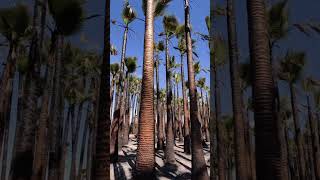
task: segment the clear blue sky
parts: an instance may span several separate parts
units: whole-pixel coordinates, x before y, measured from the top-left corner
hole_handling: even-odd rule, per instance
[[[144,34],[144,21],[136,20],[130,24],[130,28],[135,32],[130,31],[129,33],[128,40],[126,56],[136,56],[138,59],[138,66],[142,66],[137,69],[136,75],[141,77],[143,58]],[[198,1],[191,1],[191,21],[194,32],[208,33],[207,32],[205,21],[205,16],[209,16],[209,0],[204,0],[200,2]],[[192,38],[197,40],[196,47],[196,51],[199,57],[200,63],[203,68],[209,68],[210,63],[209,58],[209,50],[207,42],[201,40],[199,36],[194,34]],[[121,55],[121,50],[123,34],[123,28],[111,24],[111,43],[114,44],[119,52],[119,56],[111,56],[111,63],[120,62]],[[179,23],[184,23],[184,5],[183,0],[177,1],[177,0],[172,1],[167,9],[165,14],[171,15],[175,15],[178,19]],[[111,19],[114,19],[119,22],[123,22],[121,16],[124,0],[111,0]],[[141,0],[129,0],[129,2],[136,11],[139,18],[144,19],[144,17],[141,6]],[[162,21],[162,17],[158,17],[155,21],[155,35],[156,41],[160,40],[158,34],[163,31]],[[178,44],[175,38],[172,39],[172,44],[169,44],[170,55],[176,56],[176,61],[180,64],[180,56],[178,51],[172,48]],[[163,64],[160,68],[160,84],[161,88],[165,87],[165,68]],[[210,78],[209,80],[210,73],[200,73],[198,77],[206,77],[207,81],[207,85],[209,86]],[[161,53],[161,57],[164,61],[164,53]],[[186,57],[185,59],[185,73],[186,71]],[[179,73],[181,69],[177,69]],[[185,80],[187,80],[187,76],[185,76]]]

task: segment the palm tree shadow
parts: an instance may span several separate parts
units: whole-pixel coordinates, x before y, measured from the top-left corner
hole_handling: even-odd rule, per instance
[[[125,156],[121,156],[124,157],[124,162],[128,162],[128,163],[132,169],[135,169],[135,162],[136,154],[132,154],[128,155],[128,153],[124,151],[123,152]]]
[[[114,168],[114,172],[115,178],[117,180],[127,180],[127,178],[125,174],[124,170],[121,164],[119,163],[115,163],[113,164]]]
[[[176,177],[177,166],[175,165],[166,164],[163,166],[162,167],[157,164],[159,163],[156,163],[156,168],[158,169],[157,174],[158,174],[157,176],[159,180],[161,176],[162,177],[165,177],[171,179],[175,179]],[[175,175],[172,175],[173,174]]]

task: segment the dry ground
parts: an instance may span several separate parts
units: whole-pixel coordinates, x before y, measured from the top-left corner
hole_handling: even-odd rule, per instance
[[[176,163],[177,167],[172,169],[164,166],[164,152],[160,151],[156,152],[156,175],[159,180],[167,180],[172,179],[179,180],[191,179],[191,155],[186,155],[183,151],[183,142],[176,141],[175,151]],[[135,161],[137,145],[137,140],[134,135],[130,135],[130,140],[128,145],[123,147],[121,152],[119,150],[119,162],[110,165],[111,176],[111,180],[128,180],[132,179],[132,171],[135,165]],[[207,164],[208,172],[209,174],[209,161],[210,155],[209,150],[209,146],[204,148],[205,155],[205,159]]]

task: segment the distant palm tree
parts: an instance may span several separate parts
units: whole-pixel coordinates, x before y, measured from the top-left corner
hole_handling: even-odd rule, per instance
[[[131,7],[128,1],[125,1],[124,6],[122,10],[122,20],[124,24],[124,25],[120,24],[119,27],[124,27],[124,31],[122,44],[120,68],[119,77],[119,81],[118,85],[119,89],[116,93],[117,104],[116,109],[114,112],[112,124],[111,129],[111,137],[112,135],[110,147],[111,161],[115,163],[118,159],[118,148],[123,146],[121,142],[119,142],[119,131],[121,127],[123,124],[126,109],[125,108],[125,103],[127,92],[127,81],[125,81],[125,62],[127,45],[127,41],[129,29],[129,25],[137,18],[137,14],[135,10]],[[113,23],[117,23],[114,20]]]
[[[126,102],[125,108],[126,106],[126,115],[125,122],[123,125],[123,130],[122,135],[123,133],[122,141],[123,142],[119,144],[125,145],[128,144],[129,140],[129,132],[130,118],[129,120],[130,114],[130,93],[129,95],[130,91],[128,89],[127,92],[127,98],[125,104]],[[126,76],[125,80],[127,81],[127,86],[129,89],[131,85],[130,82],[131,74],[135,72],[137,68],[137,58],[135,57],[126,57],[125,60],[125,64],[127,69]]]
[[[15,6],[7,8],[0,8],[0,33],[4,38],[8,44],[9,49],[7,59],[0,81],[0,145],[1,150],[4,154],[7,148],[5,145],[3,148],[3,143],[7,143],[9,135],[8,136],[9,130],[11,105],[11,101],[13,89],[13,82],[14,76],[16,69],[17,59],[19,55],[19,49],[22,44],[23,38],[26,37],[30,19],[26,5],[19,4]],[[3,171],[1,176],[4,178],[6,170],[6,163],[3,163]],[[5,153],[3,156],[7,156]]]
[[[160,94],[159,74],[160,62],[159,53],[164,51],[164,45],[162,41],[160,41],[160,42],[156,44],[155,49],[156,57],[155,61],[156,75],[156,90],[157,98],[156,102],[157,106],[157,139],[158,137],[157,145],[157,149],[159,150],[163,150],[164,143],[163,124],[162,118],[160,116],[161,111],[159,110],[161,109]]]
[[[278,140],[277,123],[276,118],[274,113],[275,109],[274,100],[275,100],[274,85],[270,60],[269,48],[269,42],[266,13],[265,2],[264,0],[247,0],[248,24],[250,48],[250,56],[253,75],[253,97],[255,121],[256,165],[257,179],[282,179],[283,170],[281,166],[281,158],[280,141]]]
[[[293,115],[294,124],[295,130],[295,142],[297,146],[299,162],[299,174],[301,179],[306,179],[306,159],[304,149],[304,139],[302,133],[303,135],[300,125],[299,116],[298,112],[296,94],[296,89],[294,85],[299,79],[306,62],[306,54],[303,52],[292,52],[288,51],[286,55],[283,58],[280,63],[279,76],[280,79],[286,81],[289,85],[290,92],[291,96],[291,104]]]
[[[312,93],[316,90],[316,86],[320,85],[315,79],[311,77],[308,77],[302,80],[302,87],[306,94],[307,103],[308,115],[309,131],[310,131],[312,147],[313,163],[313,170],[315,174],[316,179],[320,179],[320,158],[319,160],[320,154],[319,136],[318,127],[318,123],[319,123],[314,117],[313,109],[311,105],[311,98],[313,94]]]
[[[195,81],[194,65],[193,60],[191,32],[190,17],[190,7],[189,0],[184,0],[185,9],[184,13],[186,18],[185,19],[185,32],[187,52],[188,75],[188,79],[190,102],[190,110],[191,128],[192,158],[192,179],[204,180],[208,180],[209,178],[205,161],[204,156],[203,148],[201,142],[201,130],[200,117],[198,117],[197,96]]]
[[[167,121],[166,144],[165,155],[166,163],[169,164],[175,164],[174,145],[174,138],[173,125],[174,121],[172,109],[172,81],[171,83],[172,71],[173,65],[175,64],[175,60],[174,57],[170,58],[169,51],[169,40],[174,34],[178,25],[178,22],[175,16],[164,16],[163,20],[163,24],[165,39],[165,44],[166,66],[166,84],[167,96],[166,100],[167,106]]]
[[[136,179],[154,179],[155,154],[155,127],[154,114],[153,110],[154,104],[153,97],[154,99],[154,71],[154,62],[153,58],[154,48],[154,0],[147,0],[145,6],[145,23],[144,46],[144,54],[143,73],[141,89],[141,98],[139,118],[138,142],[135,175],[134,175]]]

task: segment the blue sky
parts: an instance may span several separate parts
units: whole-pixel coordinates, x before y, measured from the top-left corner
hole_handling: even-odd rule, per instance
[[[135,32],[130,31],[129,33],[128,40],[126,56],[136,56],[138,59],[138,65],[142,67],[137,69],[136,75],[141,77],[143,59],[144,31],[144,22],[140,20],[136,20],[130,24],[130,28]],[[194,32],[208,33],[207,32],[205,21],[205,16],[209,16],[209,0],[200,1],[191,1],[191,21]],[[207,42],[201,40],[199,36],[194,34],[192,38],[197,40],[196,47],[196,51],[199,57],[200,63],[203,68],[209,68],[210,63],[209,58],[209,51]],[[119,56],[111,56],[111,63],[120,62],[120,53],[122,44],[123,32],[123,28],[111,24],[111,43],[114,44],[119,52]],[[166,14],[171,15],[175,15],[180,23],[184,23],[184,5],[183,0],[178,1],[174,0],[170,4],[166,11]],[[119,22],[123,22],[121,16],[124,0],[111,0],[111,19],[114,19]],[[144,17],[141,6],[141,0],[129,0],[129,2],[136,11],[139,18],[144,19]],[[156,41],[162,40],[158,36],[159,33],[163,31],[162,21],[162,17],[158,17],[155,21],[155,35]],[[173,37],[172,42],[169,46],[170,56],[174,55],[176,57],[176,61],[180,63],[180,56],[178,51],[172,48],[177,45],[177,41]],[[160,68],[160,85],[162,89],[165,85],[165,68],[163,64]],[[209,80],[210,73],[202,73],[198,77],[206,77],[207,81],[207,85],[209,86],[210,78]],[[161,53],[161,57],[164,61],[164,53]],[[185,69],[186,67],[186,57],[185,60]],[[178,72],[181,71],[177,68]],[[188,78],[185,76],[185,80]]]

